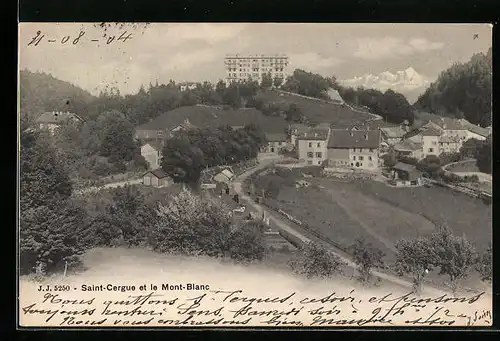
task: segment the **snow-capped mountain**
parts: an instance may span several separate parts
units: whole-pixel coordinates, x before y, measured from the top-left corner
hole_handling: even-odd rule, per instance
[[[390,89],[405,95],[410,103],[415,102],[420,94],[424,92],[431,81],[428,77],[418,74],[411,66],[405,70],[394,73],[387,71],[385,71],[377,75],[369,74],[341,81],[342,85],[356,88],[356,87],[361,86],[365,88],[371,88],[383,91]]]

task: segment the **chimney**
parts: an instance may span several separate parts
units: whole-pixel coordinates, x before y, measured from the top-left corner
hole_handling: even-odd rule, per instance
[[[319,135],[316,133],[314,133],[314,137],[317,137]]]
[[[368,134],[365,134],[364,136],[365,140],[368,140]]]
[[[352,131],[350,131],[350,136],[352,137],[354,135]]]
[[[304,137],[307,137],[307,132],[305,132],[304,135]]]
[[[189,120],[187,117],[184,121],[184,123],[189,124]]]

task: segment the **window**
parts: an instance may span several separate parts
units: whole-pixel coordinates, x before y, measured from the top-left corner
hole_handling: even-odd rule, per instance
[[[356,148],[353,148],[353,152],[356,152]]]
[[[437,143],[434,139],[434,141],[432,141],[432,145],[437,145]]]
[[[271,152],[274,153],[275,149],[274,147],[271,147]]]
[[[372,152],[375,150],[371,148],[370,147],[369,151]]]
[[[363,148],[361,148],[360,147],[359,152],[363,152]]]
[[[312,160],[310,160],[306,163],[308,163],[308,165],[312,165]]]
[[[369,156],[368,159],[370,161],[372,161],[372,156]]]
[[[322,157],[322,153],[320,152],[316,152],[316,156],[317,158],[321,158]]]
[[[309,147],[310,149],[312,147],[312,143],[310,141],[308,145]]]
[[[356,156],[353,156],[353,160],[356,160]]]
[[[321,165],[321,161],[316,162],[319,164],[317,165]]]
[[[314,156],[313,157],[313,152],[308,152],[307,155],[308,158],[313,158]]]
[[[318,141],[317,146],[318,147],[320,147],[320,143]]]
[[[352,161],[350,165],[353,166],[354,164],[353,165]]]
[[[359,156],[359,160],[362,161],[364,160],[364,157],[363,156]]]
[[[430,148],[428,149],[429,153],[432,153],[434,149],[432,148]]]

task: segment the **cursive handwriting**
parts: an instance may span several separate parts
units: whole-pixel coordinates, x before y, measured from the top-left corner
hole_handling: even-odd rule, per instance
[[[116,291],[98,292],[94,291],[68,292],[35,292],[41,295],[22,303],[20,309],[21,318],[39,325],[60,326],[215,326],[258,326],[291,327],[314,326],[318,327],[333,326],[429,326],[486,325],[492,323],[491,309],[485,307],[484,293],[475,294],[470,296],[451,296],[445,295],[420,297],[410,293],[402,295],[391,293],[379,296],[370,296],[362,295],[352,290],[345,294],[334,292],[316,297],[292,292],[280,295],[266,295],[258,296],[246,294],[243,290],[220,290],[199,292],[163,290],[139,293]],[[139,289],[157,288],[157,285],[142,285]]]
[[[107,45],[114,43],[124,43],[132,39],[132,34],[127,31],[123,31],[118,35],[113,35],[106,33],[99,37],[90,37],[85,30],[80,30],[77,34],[73,35],[63,35],[58,37],[50,36],[50,37],[40,30],[38,30],[32,37],[26,46],[37,46],[42,43],[46,42],[51,44],[70,45],[77,45],[83,42],[90,42],[96,44],[101,43],[101,42]]]

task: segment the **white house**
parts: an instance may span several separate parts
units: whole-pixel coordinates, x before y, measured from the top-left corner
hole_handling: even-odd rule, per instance
[[[327,149],[328,141],[330,134],[330,128],[311,128],[299,135],[296,139],[298,155],[298,159],[301,160],[306,161],[308,165],[314,165],[318,166],[322,164],[327,158]]]
[[[161,142],[157,141],[158,140],[154,140],[145,143],[141,148],[141,155],[145,158],[149,165],[150,169],[156,169],[160,167],[161,163],[162,154],[162,150],[163,146],[162,146]]]
[[[46,112],[40,115],[35,121],[40,129],[47,129],[52,134],[54,134],[55,130],[59,127],[64,123],[70,121],[77,123],[82,123],[85,121],[81,117],[74,113],[66,112],[52,111],[54,112]]]

